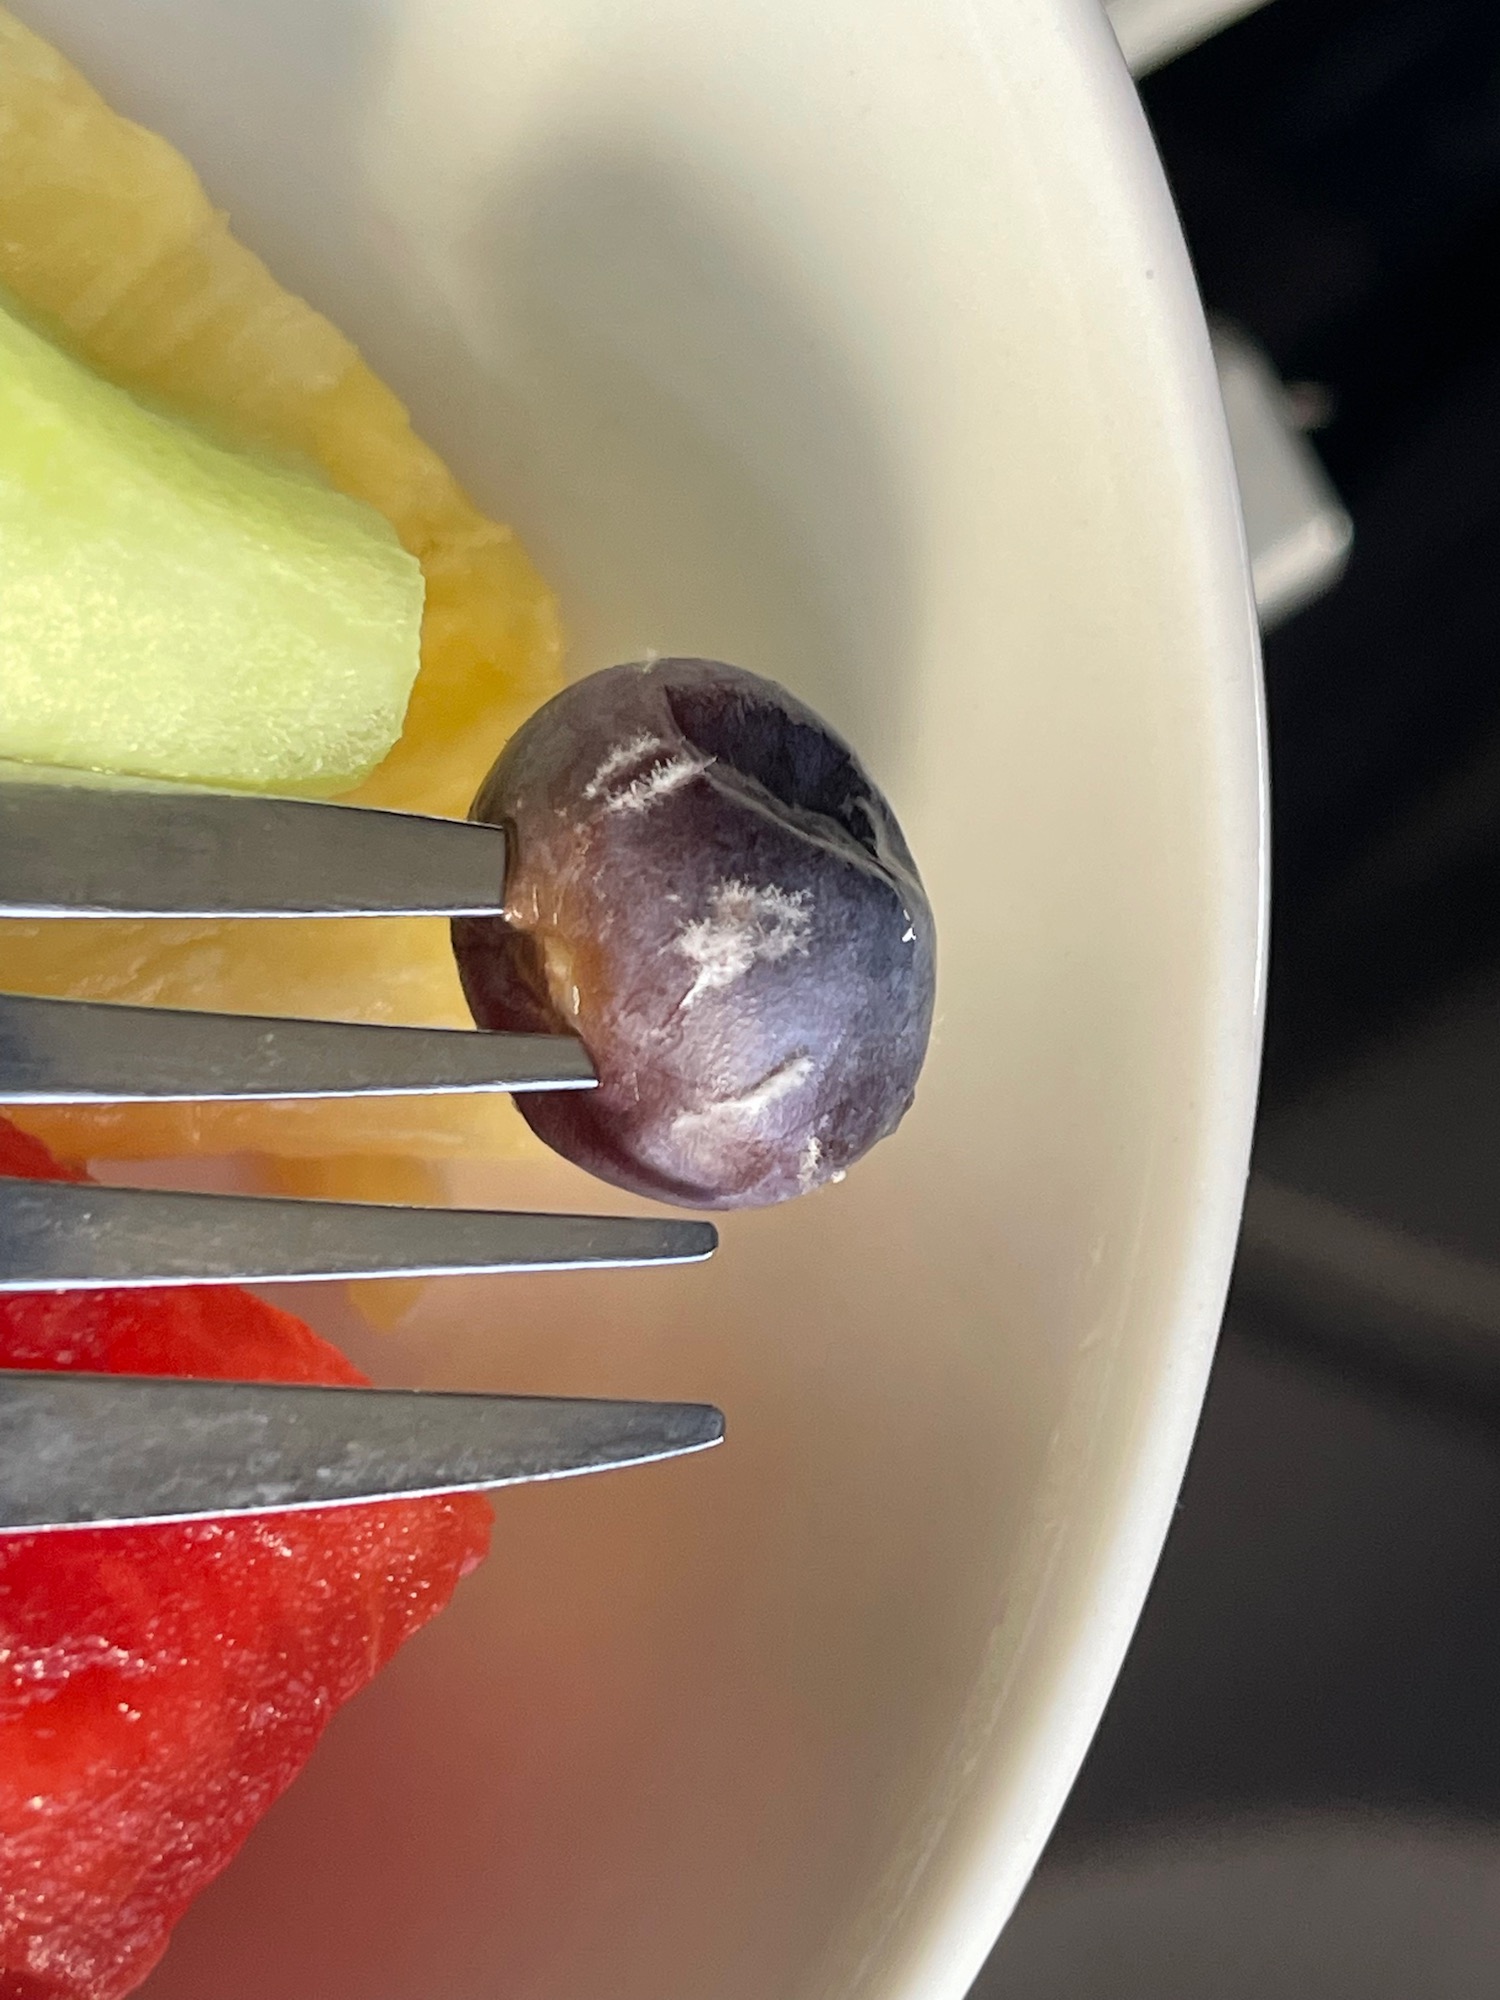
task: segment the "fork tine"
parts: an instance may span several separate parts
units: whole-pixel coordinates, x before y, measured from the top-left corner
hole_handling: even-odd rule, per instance
[[[506,835],[494,826],[318,802],[197,791],[18,781],[0,780],[0,917],[266,917],[388,915],[484,915],[501,910],[507,861]]]
[[[723,1439],[723,1417],[712,1406],[0,1370],[0,1533],[82,1525],[111,1526],[336,1505],[496,1486],[638,1464],[711,1447]]]
[[[588,1088],[596,1079],[583,1043],[566,1035],[526,1035],[234,1015],[0,993],[0,1102],[43,1104],[329,1097]]]
[[[601,1217],[506,1211],[432,1209],[268,1197],[164,1191],[0,1177],[0,1292],[175,1284],[448,1275],[674,1264],[702,1261],[717,1247],[717,1231],[707,1222],[648,1217]]]

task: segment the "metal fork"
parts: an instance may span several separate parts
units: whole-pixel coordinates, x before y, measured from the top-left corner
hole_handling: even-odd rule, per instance
[[[322,1505],[555,1476],[698,1450],[722,1437],[722,1417],[709,1406],[494,1397],[0,1371],[0,1531]],[[0,782],[0,917],[263,918],[502,915],[508,841],[495,826],[296,800],[10,775]],[[0,1292],[639,1266],[699,1262],[717,1247],[714,1227],[696,1220],[435,1209],[107,1187],[0,1177]],[[240,1016],[0,993],[0,1105],[243,1099],[592,1088],[597,1080],[583,1045],[572,1038]]]

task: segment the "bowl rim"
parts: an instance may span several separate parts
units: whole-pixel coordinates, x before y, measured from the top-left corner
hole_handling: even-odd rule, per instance
[[[1222,920],[1205,950],[1200,1013],[1209,1026],[1195,1073],[1204,1095],[1190,1117],[1201,1165],[1199,1190],[1174,1227],[1172,1310],[1135,1389],[1134,1424],[1079,1594],[1085,1607],[1058,1639],[1044,1697],[1027,1715],[1023,1741],[984,1759],[914,1894],[893,1911],[876,1953],[848,1988],[870,2000],[963,2000],[1043,1851],[1098,1725],[1149,1589],[1182,1481],[1222,1317],[1248,1167],[1265,998],[1268,907],[1268,799],[1264,710],[1248,558],[1207,328],[1173,202],[1141,105],[1099,0],[944,0],[965,59],[999,66],[1025,41],[1037,88],[1068,115],[1069,172],[1097,206],[1099,228],[1091,250],[1161,364],[1152,378],[1144,362],[1131,378],[1160,420],[1163,457],[1200,512],[1187,524],[1172,606],[1205,663],[1222,662],[1204,696],[1218,751],[1216,805],[1202,825],[1215,844]],[[888,8],[920,11],[924,0],[887,0]]]
[[[1196,619],[1205,631],[1204,657],[1223,660],[1211,691],[1222,744],[1217,823],[1225,891],[1206,1013],[1212,1022],[1197,1118],[1205,1170],[1176,1264],[1178,1304],[1170,1336],[1160,1341],[1157,1377],[1142,1390],[1140,1427],[1112,1520],[1101,1528],[1088,1599],[1021,1763],[1001,1779],[992,1774],[981,1826],[898,1965],[869,1985],[872,2000],[964,2000],[1043,1854],[1103,1716],[1150,1589],[1186,1472],[1226,1305],[1249,1168],[1265,1021],[1270,912],[1270,800],[1266,704],[1249,556],[1234,466],[1203,305],[1166,173],[1119,43],[1098,0],[1019,0],[1040,38],[1052,36],[1063,81],[1089,113],[1068,134],[1076,171],[1113,203],[1116,281],[1126,283],[1171,366],[1156,392],[1164,431],[1201,508],[1190,562]],[[974,0],[972,32],[984,38],[1003,0]],[[1013,1802],[1026,1798],[1019,1826]]]

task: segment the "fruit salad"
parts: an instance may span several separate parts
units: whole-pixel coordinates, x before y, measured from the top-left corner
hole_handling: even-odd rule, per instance
[[[461,814],[513,723],[560,683],[553,602],[507,529],[481,516],[346,340],[235,241],[188,166],[165,142],[117,116],[55,50],[0,12],[0,755],[179,779],[355,796],[370,803]],[[175,1921],[301,1768],[333,1714],[437,1611],[487,1548],[487,1503],[458,1497],[149,1528],[0,1535],[0,2000],[120,2000],[161,1956]],[[445,924],[0,923],[0,963],[10,989],[254,1011],[461,1025],[467,1018]],[[82,1177],[81,1158],[255,1150],[321,1192],[419,1197],[422,1160],[510,1149],[525,1132],[503,1099],[26,1112],[30,1133],[0,1117],[0,1176]],[[302,1323],[232,1287],[0,1297],[0,1366],[357,1383],[364,1378]]]
[[[784,688],[718,661],[667,659],[624,665],[562,690],[555,606],[507,529],[481,516],[346,339],[236,242],[189,167],[167,143],[115,114],[56,50],[0,11],[0,759],[129,777],[312,794],[504,823],[510,835],[503,916],[456,922],[0,922],[0,983],[11,990],[244,1012],[577,1034],[588,1044],[599,1088],[526,1099],[533,1132],[595,1174],[639,1193],[712,1208],[776,1202],[836,1180],[908,1110],[933,1020],[934,924],[920,878],[890,807],[849,748]],[[455,1497],[143,1528],[0,1534],[0,2000],[121,2000],[161,1957],[174,1922],[306,1761],[329,1718],[442,1606],[488,1545],[486,1503]],[[289,1192],[419,1200],[428,1163],[533,1144],[508,1102],[478,1098],[34,1109],[0,1117],[0,1178],[85,1176],[81,1160],[240,1152]],[[355,1384],[364,1379],[302,1323],[233,1287],[0,1296],[0,1366]]]
[[[332,488],[377,511],[422,570],[421,658],[399,742],[350,796],[363,803],[462,816],[514,724],[562,684],[557,607],[509,529],[483,516],[412,428],[405,408],[323,315],[287,291],[234,236],[186,161],[164,140],[117,114],[56,50],[0,9],[0,287],[22,316],[105,380],[231,444],[317,470]],[[0,961],[12,990],[277,1014],[459,1026],[469,1021],[443,922],[399,919],[373,922],[0,924]],[[504,1155],[533,1144],[506,1098],[482,1097],[333,1104],[175,1105],[16,1111],[16,1120],[70,1159],[248,1152],[298,1164],[272,1171],[303,1191],[405,1194],[421,1188],[412,1162]]]

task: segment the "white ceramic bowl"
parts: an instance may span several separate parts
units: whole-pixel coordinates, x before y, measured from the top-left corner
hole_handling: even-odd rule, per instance
[[[190,2000],[958,2000],[1025,1881],[1091,1735],[1143,1597],[1183,1468],[1223,1302],[1245,1168],[1258,1044],[1264,826],[1255,643],[1230,470],[1201,318],[1168,198],[1123,65],[1091,0],[303,0],[21,0],[122,106],[176,138],[273,266],[356,335],[479,495],[515,520],[564,594],[579,670],[650,648],[718,653],[780,677],[843,725],[890,788],[929,883],[941,933],[940,1025],[915,1113],[843,1187],[782,1211],[730,1219],[720,1260],[703,1271],[439,1287],[379,1364],[395,1380],[714,1398],[730,1416],[726,1450],[687,1464],[501,1497],[494,1560],[329,1736],[310,1770],[183,1927],[150,1993]],[[466,1196],[584,1206],[600,1193],[564,1166],[466,1178]]]

